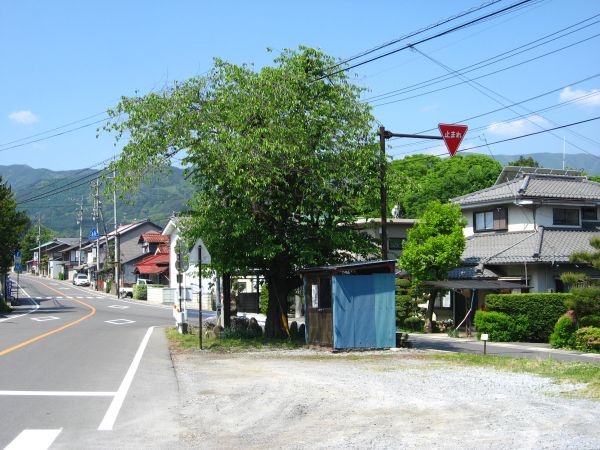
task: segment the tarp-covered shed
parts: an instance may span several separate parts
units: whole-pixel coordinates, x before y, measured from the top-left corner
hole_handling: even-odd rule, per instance
[[[331,347],[335,349],[370,348],[389,348],[395,346],[395,260],[360,262],[340,265],[309,268],[302,271],[303,277],[306,320],[305,335],[307,344]]]

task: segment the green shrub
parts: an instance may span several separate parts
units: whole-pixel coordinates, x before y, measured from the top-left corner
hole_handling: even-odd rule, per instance
[[[528,328],[522,339],[531,342],[548,342],[549,337],[552,332],[557,321],[567,310],[566,302],[571,298],[571,294],[555,293],[534,293],[530,294],[488,294],[486,298],[486,306],[489,312],[499,312],[504,313],[512,317],[526,316],[528,320]]]
[[[132,295],[133,299],[144,300],[148,299],[147,298],[147,286],[145,285],[134,285],[133,288]]]
[[[409,317],[404,320],[404,326],[409,329],[413,331],[423,331],[424,325],[424,320],[418,317],[412,316],[413,317]]]
[[[58,280],[63,281],[64,279],[64,274],[63,272],[59,272],[58,275]]]
[[[580,351],[593,352],[600,353],[600,328],[596,327],[584,327],[576,331],[575,336],[575,348]]]
[[[559,318],[555,325],[553,333],[550,336],[550,344],[555,348],[573,348],[575,341],[575,335],[576,327],[571,318],[566,316],[562,316],[564,317]]]
[[[579,327],[596,327],[600,328],[600,314],[592,314],[594,315],[584,316],[578,319],[577,323]]]
[[[520,341],[527,332],[529,326],[527,317],[523,315],[513,317],[501,312],[480,311],[476,311],[474,322],[478,333],[488,333],[490,341],[501,342],[507,342]]]
[[[579,318],[585,316],[597,314],[600,314],[600,287],[596,286],[589,286],[585,287],[575,287],[570,290],[572,295],[567,302],[567,306],[575,311],[575,316]]]
[[[111,279],[107,281],[105,287],[107,293],[110,293],[112,289],[113,284],[113,280]]]
[[[418,311],[418,306],[416,301],[413,297],[411,290],[411,284],[409,280],[400,278],[396,278],[395,283],[395,295],[396,317],[396,323],[398,327],[403,324],[405,319],[415,315]]]

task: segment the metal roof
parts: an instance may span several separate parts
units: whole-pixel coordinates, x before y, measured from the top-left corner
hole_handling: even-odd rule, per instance
[[[370,271],[379,268],[384,269],[388,272],[395,273],[395,268],[396,260],[380,260],[376,261],[363,261],[333,265],[306,268],[298,271],[303,274],[321,272],[333,273],[354,272]]]
[[[531,286],[500,280],[446,280],[444,281],[433,281],[423,282],[427,285],[445,289],[485,289],[489,290],[506,289],[517,289]]]

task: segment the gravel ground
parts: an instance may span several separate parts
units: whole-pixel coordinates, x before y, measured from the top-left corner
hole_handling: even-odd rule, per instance
[[[600,403],[557,396],[561,391],[577,389],[574,385],[557,385],[544,378],[474,367],[468,368],[449,367],[446,363],[421,360],[415,357],[419,351],[339,354],[306,350],[233,354],[218,354],[206,352],[173,353],[181,395],[182,427],[187,431],[180,436],[182,446],[210,449],[316,448],[321,449],[364,448],[385,449],[393,448],[412,449],[600,449]]]

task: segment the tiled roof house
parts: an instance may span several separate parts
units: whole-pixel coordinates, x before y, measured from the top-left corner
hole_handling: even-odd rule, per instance
[[[600,275],[588,268],[578,267],[569,261],[570,255],[577,251],[594,251],[589,242],[591,237],[600,233],[598,213],[600,202],[600,183],[593,182],[573,171],[561,171],[546,169],[515,167],[506,167],[494,186],[450,200],[459,204],[467,224],[464,231],[467,240],[462,260],[464,266],[451,272],[450,278],[510,279],[527,286],[530,292],[564,291],[559,278],[564,271],[588,271],[593,276]]]

